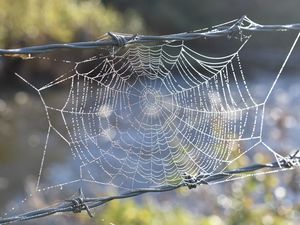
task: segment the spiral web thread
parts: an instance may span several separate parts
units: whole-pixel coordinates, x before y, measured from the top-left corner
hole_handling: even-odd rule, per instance
[[[209,179],[228,170],[238,159],[260,145],[265,147],[276,159],[276,168],[273,172],[286,169],[282,164],[283,157],[264,142],[262,136],[265,105],[299,38],[299,33],[291,47],[269,91],[263,101],[257,103],[247,85],[240,53],[252,36],[243,36],[239,48],[230,54],[216,57],[209,56],[196,51],[189,47],[184,40],[157,44],[135,44],[120,48],[105,56],[98,55],[75,63],[74,68],[43,87],[37,88],[20,75],[16,74],[38,92],[45,109],[49,127],[37,184],[37,192],[76,183],[108,184],[131,191],[140,189],[183,185],[187,179],[195,177],[198,183],[217,183],[241,178],[250,174],[232,173],[220,179]],[[42,188],[40,183],[43,172],[49,137],[52,132],[57,133],[69,147],[73,158],[80,161],[78,179]],[[44,97],[43,93],[63,83],[67,83],[68,93],[64,105],[60,107],[52,106]],[[50,114],[57,111],[61,116],[63,123],[63,129],[55,127]],[[236,23],[236,20],[218,26],[230,26]],[[250,28],[253,22],[246,20],[247,24]],[[247,148],[240,148],[241,144]]]
[[[186,46],[185,42],[146,46],[141,44],[128,47],[120,54],[102,57],[97,56],[76,63],[73,74],[65,74],[54,81],[38,89],[33,87],[38,91],[47,113],[49,127],[44,155],[46,156],[47,144],[50,132],[54,131],[69,145],[73,157],[80,160],[80,177],[75,182],[88,182],[113,185],[131,190],[139,188],[181,183],[187,174],[194,176],[200,174],[212,175],[222,171],[239,158],[261,143],[279,160],[284,158],[263,142],[262,135],[264,108],[270,94],[282,70],[280,70],[273,86],[263,102],[256,102],[249,91],[244,75],[239,53],[250,38],[246,37],[241,43],[241,47],[234,53],[220,57],[211,57],[197,52]],[[63,107],[57,108],[47,104],[43,97],[43,92],[63,82],[70,82],[69,93]],[[54,126],[49,115],[52,111],[57,111],[61,113],[67,135]],[[251,143],[249,148],[241,151],[239,146],[242,141]],[[44,157],[43,157],[38,181],[42,175]],[[233,151],[241,152],[233,157]],[[290,54],[289,53],[282,67],[283,68]],[[297,42],[298,36],[291,50]]]

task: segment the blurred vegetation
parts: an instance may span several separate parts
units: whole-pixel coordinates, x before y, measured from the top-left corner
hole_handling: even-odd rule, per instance
[[[138,33],[143,32],[143,21],[139,15],[133,11],[122,13],[118,11],[112,6],[104,6],[100,0],[53,0],[49,1],[33,0],[16,0],[12,1],[6,0],[0,0],[0,21],[2,21],[0,28],[0,48],[15,48],[54,43],[65,43],[77,41],[85,41],[96,40],[109,31],[121,32]],[[9,77],[15,72],[22,70],[23,62],[17,59],[13,61],[0,56],[0,89],[13,86],[15,81]],[[52,66],[50,72],[49,68],[45,68],[48,74],[56,74],[58,69]],[[38,73],[36,72],[41,65],[29,68],[33,75]],[[64,52],[63,56],[66,58],[74,53],[68,53]],[[77,52],[78,55],[83,54]]]
[[[169,210],[163,209],[156,204],[155,203],[147,202],[143,205],[140,206],[132,200],[127,200],[123,202],[121,201],[115,201],[110,203],[97,217],[99,221],[109,221],[115,224],[123,224],[138,225],[143,224],[148,225],[152,224],[159,225],[188,224],[192,224],[195,221],[196,217],[183,208],[176,208]]]
[[[218,198],[212,199],[207,207],[223,208],[221,211],[215,210],[209,215],[206,215],[201,212],[196,213],[192,213],[188,208],[192,209],[194,205],[190,205],[186,208],[173,206],[165,207],[159,203],[150,198],[145,198],[144,204],[135,203],[132,199],[114,201],[106,205],[96,216],[96,224],[119,225],[172,225],[176,224],[185,225],[283,225],[297,224],[296,222],[299,218],[298,214],[300,205],[292,205],[286,200],[292,196],[284,196],[284,190],[279,185],[279,177],[271,176],[262,176],[257,178],[252,177],[242,181],[232,182],[230,185],[226,186],[230,192],[228,195],[222,194],[222,198]],[[202,198],[194,192],[189,192],[190,195],[195,194],[197,200],[192,203],[202,204]],[[202,186],[197,189],[209,189]],[[264,193],[264,197],[256,197]],[[177,191],[178,196],[182,190]],[[174,202],[174,200],[169,201]]]
[[[110,6],[106,7],[98,0],[83,1],[75,0],[53,0],[49,1],[31,0],[16,0],[12,1],[6,0],[0,0],[0,21],[2,21],[0,28],[0,44],[1,48],[19,47],[21,46],[43,44],[51,42],[63,42],[92,40],[109,31],[140,32],[143,27],[143,23],[140,17],[135,13],[122,14]]]

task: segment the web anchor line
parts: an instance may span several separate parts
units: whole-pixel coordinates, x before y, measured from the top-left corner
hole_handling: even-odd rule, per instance
[[[183,176],[184,177],[183,182],[177,185],[167,185],[154,188],[146,188],[128,192],[124,193],[124,194],[107,197],[97,198],[86,198],[83,193],[81,187],[79,191],[79,196],[64,201],[56,206],[39,210],[33,211],[16,216],[4,218],[0,218],[0,224],[6,224],[10,223],[30,220],[44,217],[59,213],[67,212],[80,213],[86,211],[89,216],[92,217],[94,216],[90,209],[92,209],[105,204],[108,202],[119,199],[123,199],[138,196],[147,193],[157,193],[171,191],[183,187],[188,187],[189,189],[193,189],[200,185],[209,185],[212,183],[227,179],[229,177],[240,174],[247,173],[264,169],[292,169],[300,166],[300,150],[298,150],[294,153],[289,155],[281,160],[270,163],[264,164],[255,164],[250,166],[244,167],[234,170],[230,170],[218,173],[212,175],[208,174],[199,174],[195,176],[189,175],[188,173],[184,173]]]

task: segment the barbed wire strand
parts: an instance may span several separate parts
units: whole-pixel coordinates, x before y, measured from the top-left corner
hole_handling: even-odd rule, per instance
[[[26,54],[35,54],[44,53],[61,49],[88,49],[109,46],[116,46],[121,47],[130,44],[142,43],[159,42],[164,42],[183,41],[196,39],[201,38],[213,38],[225,36],[231,37],[235,35],[242,38],[244,32],[258,32],[281,31],[300,31],[300,23],[296,24],[276,25],[263,25],[255,23],[246,16],[242,16],[241,18],[237,20],[231,25],[226,24],[213,27],[211,30],[203,30],[180,33],[167,35],[156,36],[152,36],[133,34],[124,34],[109,32],[100,40],[83,42],[66,43],[60,44],[58,43],[54,44],[50,44],[14,49],[0,49],[0,55],[8,56]]]
[[[40,209],[22,214],[10,217],[2,218],[0,216],[0,224],[5,224],[10,223],[30,220],[48,216],[54,214],[68,212],[79,213],[83,211],[87,211],[88,215],[92,217],[93,215],[91,209],[102,205],[113,200],[135,197],[147,193],[164,192],[171,191],[177,189],[181,187],[187,187],[190,189],[195,188],[200,185],[207,185],[216,182],[225,181],[230,178],[234,175],[240,175],[264,169],[270,169],[272,170],[279,169],[283,170],[297,168],[295,167],[300,167],[300,155],[299,150],[292,154],[287,157],[275,162],[264,164],[255,164],[250,166],[244,167],[234,170],[229,170],[214,174],[199,174],[193,177],[193,176],[186,174],[184,180],[180,183],[176,185],[168,185],[151,188],[145,188],[132,191],[117,195],[107,197],[91,198],[86,198],[83,193],[81,188],[79,192],[79,196],[69,200],[65,200],[65,201],[54,206],[48,208]]]

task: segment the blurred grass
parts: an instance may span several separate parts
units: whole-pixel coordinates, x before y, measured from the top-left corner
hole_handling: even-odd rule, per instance
[[[212,199],[207,207],[211,207],[216,208],[209,214],[205,214],[200,211],[196,213],[192,211],[193,205],[191,205],[187,208],[181,207],[176,207],[174,203],[175,199],[171,199],[169,203],[163,203],[156,199],[144,196],[142,203],[136,203],[133,199],[121,200],[117,200],[109,203],[102,208],[96,215],[95,224],[112,225],[172,225],[176,224],[185,225],[267,225],[296,224],[298,211],[295,211],[300,204],[292,206],[283,199],[279,199],[276,195],[276,188],[278,188],[278,177],[267,176],[263,179],[259,180],[254,177],[247,179],[242,182],[233,182],[228,186],[230,193],[224,196],[222,201],[218,198]],[[83,214],[81,217],[83,224],[90,224],[90,218]],[[193,191],[187,194],[194,195],[198,200],[198,204],[202,204],[202,198]],[[266,193],[263,199],[255,197],[262,193]],[[200,186],[199,189],[208,189],[209,187]],[[180,195],[181,189],[176,195]],[[223,208],[222,212],[217,208]],[[200,193],[202,190],[198,190]]]
[[[141,32],[143,28],[143,23],[141,19],[137,14],[132,12],[125,15],[117,11],[111,7],[106,7],[98,0],[83,1],[73,0],[53,0],[49,1],[31,0],[16,0],[12,1],[4,0],[0,0],[0,21],[2,21],[0,28],[0,44],[1,48],[18,47],[28,45],[34,45],[52,42],[68,42],[77,40],[80,41],[95,39],[106,32],[111,31]]]

